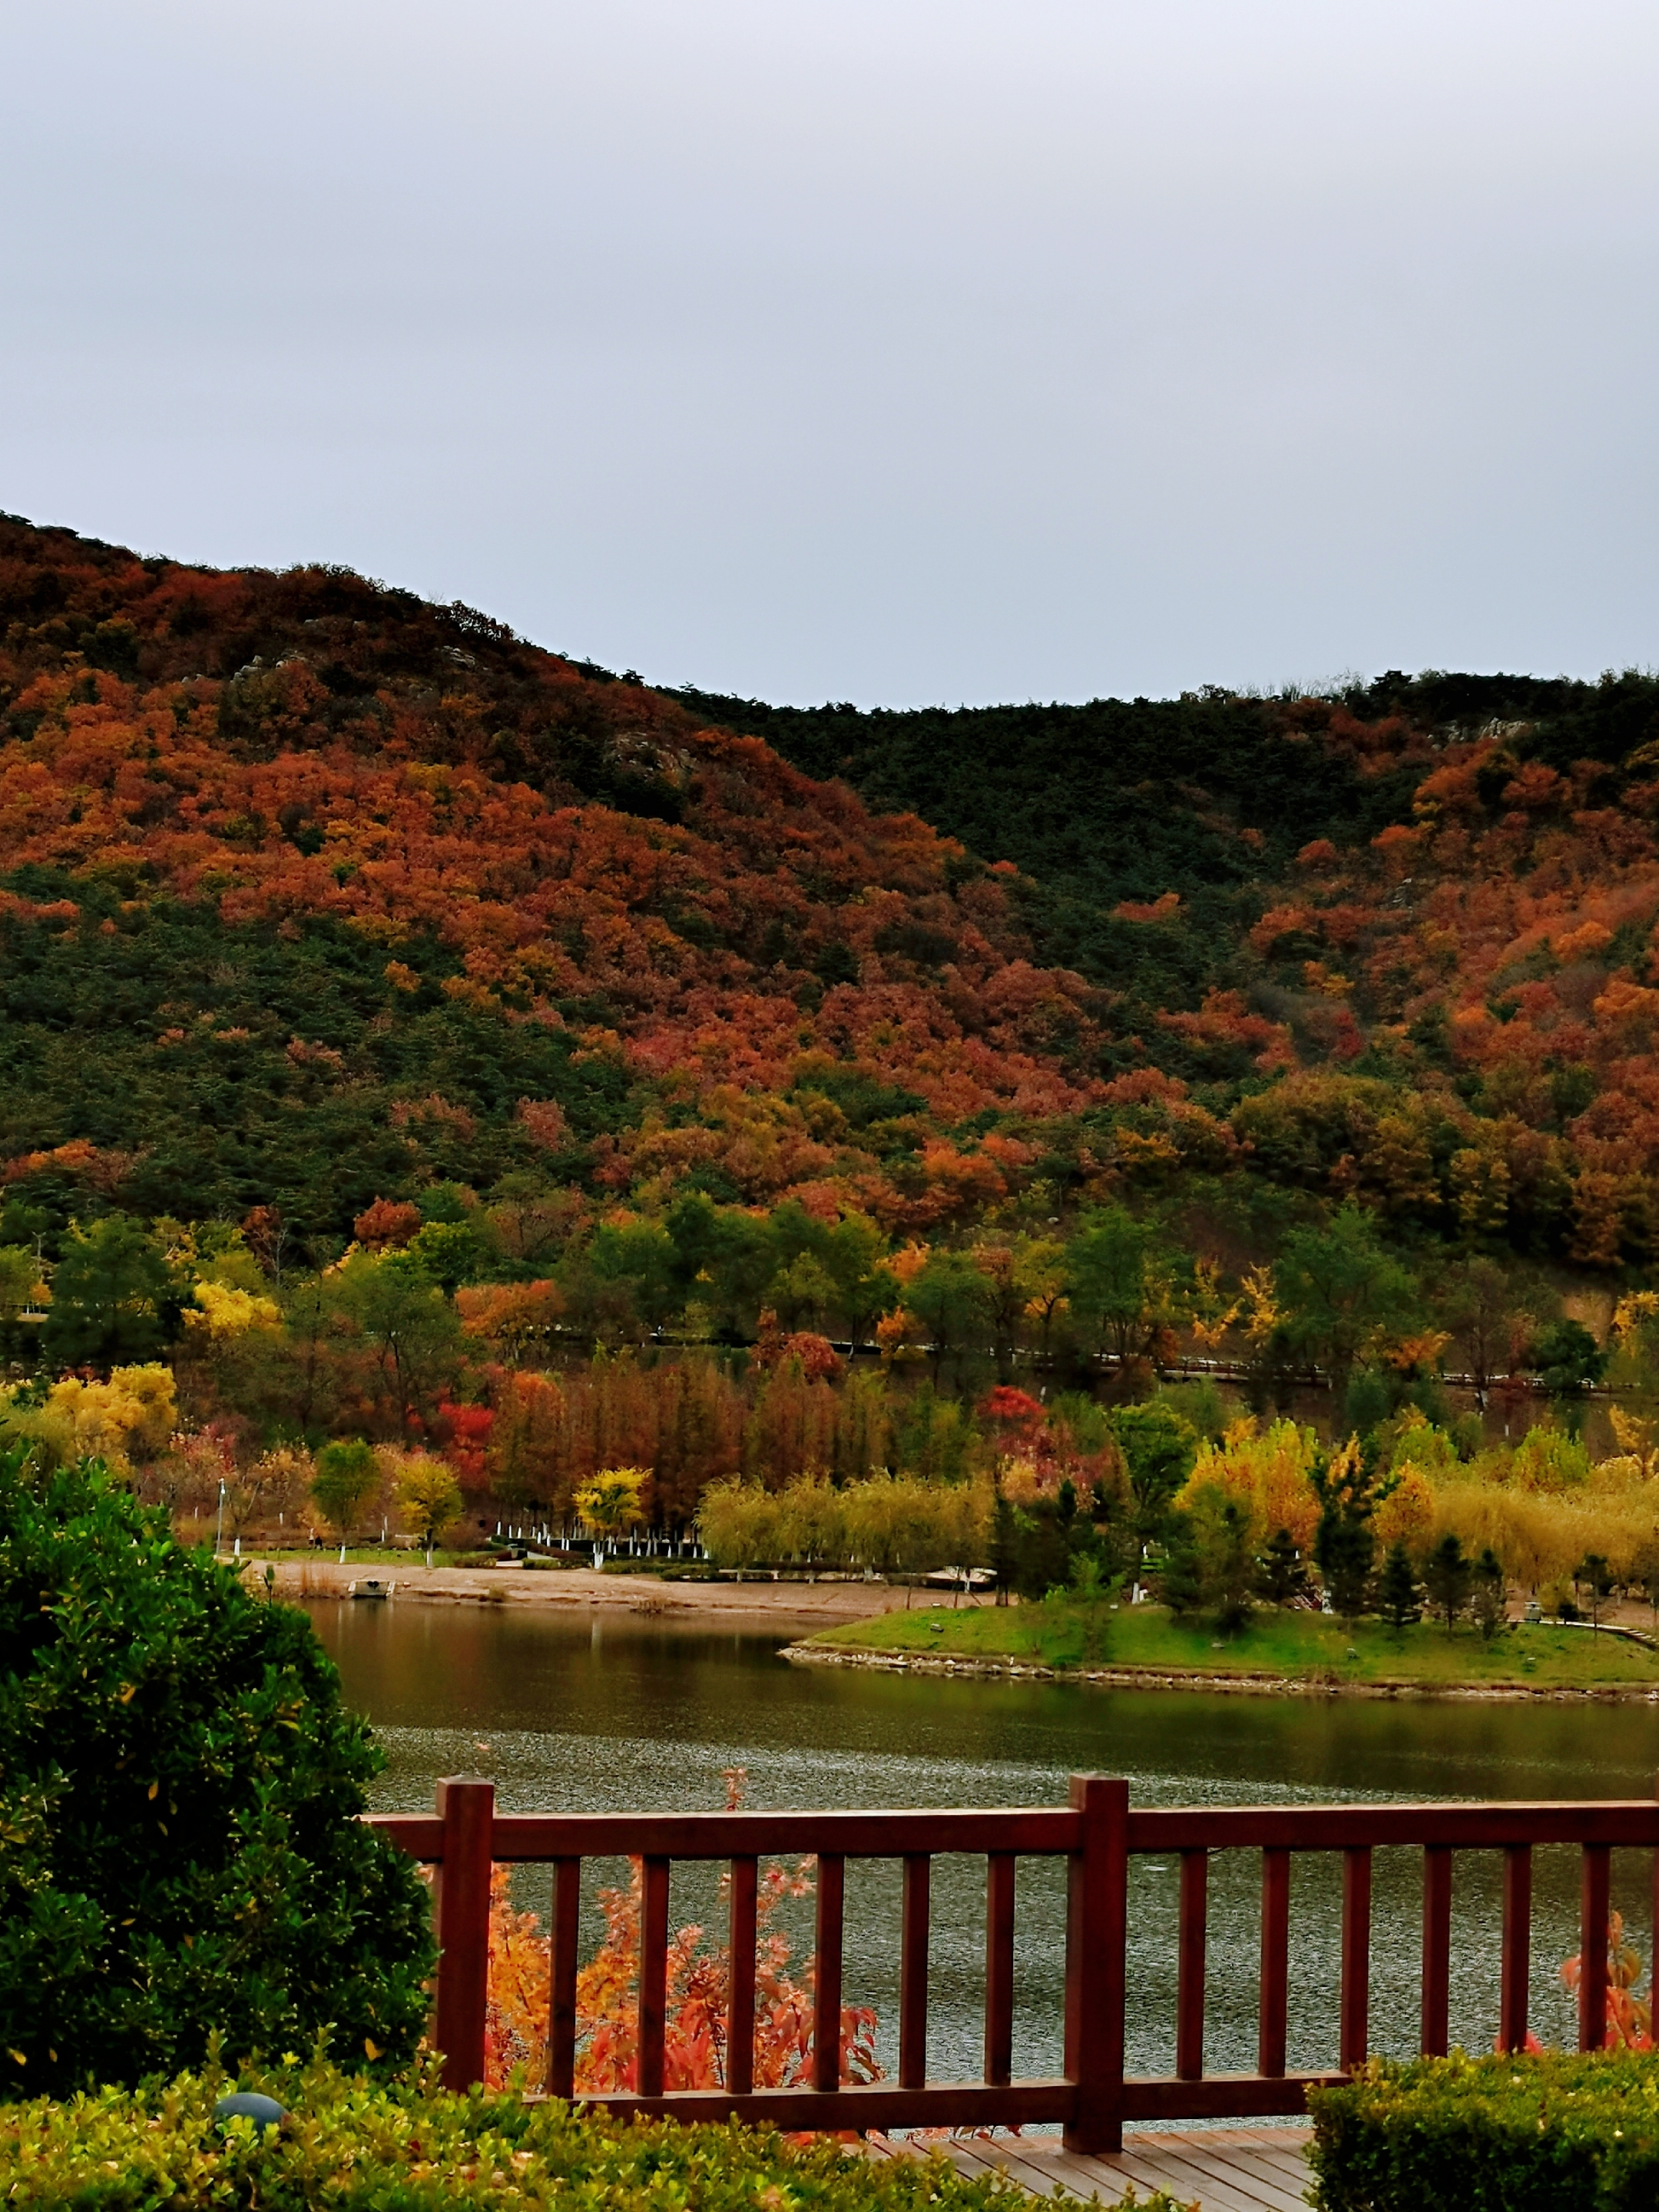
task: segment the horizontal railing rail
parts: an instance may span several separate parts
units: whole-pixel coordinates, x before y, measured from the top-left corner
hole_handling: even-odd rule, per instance
[[[488,2014],[491,1868],[497,1864],[543,1864],[552,1870],[546,2090],[566,2099],[576,2094],[578,1938],[583,1862],[625,1856],[641,1867],[636,2087],[588,2100],[622,2115],[744,2118],[829,2131],[1060,2124],[1075,2150],[1114,2148],[1127,2121],[1259,2117],[1300,2112],[1310,2083],[1339,2081],[1368,2056],[1373,1852],[1413,1847],[1424,1855],[1420,2050],[1444,2054],[1449,2024],[1453,1853],[1498,1850],[1504,1861],[1498,2045],[1520,2049],[1528,2036],[1534,1850],[1572,1845],[1582,1853],[1578,2046],[1598,2048],[1607,2037],[1612,1850],[1652,1851],[1656,1930],[1659,1932],[1659,1801],[1131,1809],[1126,1782],[1079,1775],[1063,1808],[689,1814],[497,1814],[490,1783],[457,1777],[440,1783],[435,1815],[369,1815],[400,1849],[434,1869],[438,1966],[433,2033],[452,2087],[483,2078]],[[730,1985],[723,2088],[665,2087],[670,1875],[674,1861],[725,1863],[728,1868]],[[757,2089],[753,2080],[759,1862],[811,1856],[817,1865],[811,2085]],[[902,1864],[898,2064],[896,2079],[852,2084],[840,2079],[845,1869],[848,1859],[894,1859]],[[987,1886],[983,2079],[972,2083],[930,2081],[927,2061],[932,1862],[951,1855],[984,1856]],[[1206,2071],[1205,2036],[1210,1857],[1225,1850],[1261,1854],[1261,1927],[1256,2069],[1249,2074]],[[1017,1966],[1015,1870],[1020,1857],[1064,1860],[1067,1869],[1063,2075],[1054,2080],[1014,2079],[1012,2061]],[[1291,1860],[1300,1852],[1341,1856],[1340,1965],[1336,2061],[1324,2072],[1289,2072]],[[1156,1854],[1178,1862],[1175,2074],[1131,2077],[1125,2069],[1130,1861]]]

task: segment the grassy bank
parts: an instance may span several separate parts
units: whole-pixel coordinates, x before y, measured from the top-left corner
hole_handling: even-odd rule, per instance
[[[1419,1623],[1396,1632],[1375,1620],[1352,1625],[1309,1612],[1261,1611],[1237,1636],[1222,1639],[1208,1623],[1174,1620],[1164,1609],[1051,1599],[1020,1607],[929,1607],[828,1629],[811,1638],[810,1648],[1038,1667],[1068,1672],[1142,1670],[1152,1675],[1262,1676],[1334,1686],[1400,1683],[1414,1688],[1659,1689],[1659,1654],[1620,1637],[1553,1625],[1510,1626],[1487,1643],[1471,1627]]]

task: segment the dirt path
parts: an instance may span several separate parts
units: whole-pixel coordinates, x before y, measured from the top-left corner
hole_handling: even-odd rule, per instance
[[[374,1577],[392,1586],[393,1602],[483,1604],[569,1611],[580,1609],[745,1627],[776,1625],[791,1637],[827,1626],[869,1617],[905,1605],[906,1591],[866,1581],[665,1583],[653,1576],[604,1574],[587,1569],[560,1570],[424,1568],[418,1560],[391,1566],[341,1565],[335,1561],[279,1555],[273,1560],[276,1593],[283,1597],[345,1597],[352,1583]],[[262,1577],[267,1561],[252,1556],[244,1563],[248,1574]]]

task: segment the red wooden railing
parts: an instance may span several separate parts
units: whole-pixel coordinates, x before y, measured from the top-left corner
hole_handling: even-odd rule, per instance
[[[1077,1776],[1066,1808],[498,1816],[489,1782],[457,1778],[439,1784],[436,1816],[372,1815],[401,1848],[436,1868],[437,1984],[434,2033],[451,2087],[467,2087],[483,2070],[491,1863],[545,1864],[553,1869],[548,2092],[571,2096],[576,2054],[579,1888],[583,1859],[625,1856],[642,1862],[638,2092],[592,2100],[620,2114],[746,2119],[824,2130],[1061,2124],[1068,2146],[1088,2153],[1117,2147],[1125,2122],[1296,2114],[1310,2083],[1339,2080],[1368,2052],[1372,1852],[1411,1846],[1424,1853],[1421,2051],[1445,2053],[1449,2015],[1453,1852],[1497,1850],[1504,1854],[1499,2045],[1517,2049],[1527,2038],[1533,1850],[1565,1844],[1582,1852],[1579,2047],[1598,2047],[1606,2039],[1611,1850],[1625,1847],[1653,1852],[1656,1930],[1659,1934],[1659,1803],[1650,1801],[1133,1810],[1124,1781]],[[729,1862],[732,1984],[725,2089],[665,2092],[664,2057],[670,1869],[673,1860]],[[811,2087],[756,2091],[752,2074],[758,1861],[804,1854],[817,1859],[813,2079]],[[898,2075],[896,2081],[844,2086],[838,2081],[845,1861],[896,1858],[902,1863]],[[984,2078],[970,2084],[929,2081],[926,2068],[931,1863],[940,1854],[983,1855],[988,1863]],[[1217,1850],[1261,1852],[1261,1895],[1258,2060],[1251,2074],[1206,2074],[1204,2063],[1208,1863]],[[1063,2075],[1056,2080],[1013,2080],[1012,2047],[1017,1963],[1014,1871],[1019,1856],[1064,1858],[1068,1868]],[[1125,2017],[1130,1858],[1150,1853],[1179,1857],[1176,2069],[1169,2077],[1125,2076]],[[1329,2072],[1287,2072],[1291,1861],[1294,1852],[1342,1854],[1339,2050]]]

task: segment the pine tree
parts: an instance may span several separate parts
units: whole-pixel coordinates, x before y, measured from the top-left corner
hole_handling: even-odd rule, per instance
[[[991,1564],[995,1579],[997,1604],[1006,1606],[1018,1571],[1018,1526],[1014,1506],[999,1487],[996,1493],[993,1525]]]
[[[1403,1542],[1396,1541],[1390,1548],[1384,1563],[1378,1589],[1379,1608],[1383,1617],[1397,1633],[1419,1619],[1421,1591]]]
[[[1449,1631],[1468,1601],[1473,1571],[1456,1534],[1448,1534],[1430,1555],[1425,1568],[1425,1580],[1431,1603],[1443,1616]]]
[[[1334,1609],[1346,1619],[1353,1620],[1364,1612],[1375,1559],[1376,1540],[1371,1523],[1376,1510],[1398,1486],[1400,1477],[1384,1474],[1373,1439],[1315,1461],[1309,1477],[1321,1506],[1314,1554]]]
[[[1198,1612],[1203,1602],[1203,1580],[1195,1536],[1189,1517],[1180,1513],[1171,1516],[1166,1536],[1165,1563],[1160,1580],[1163,1601],[1177,1620]]]
[[[1266,1603],[1279,1607],[1287,1606],[1307,1589],[1307,1577],[1299,1550],[1287,1528],[1279,1528],[1258,1559],[1257,1592]]]
[[[1250,1519],[1248,1510],[1235,1498],[1227,1498],[1205,1528],[1200,1547],[1206,1601],[1213,1607],[1217,1632],[1228,1637],[1240,1633],[1249,1623],[1255,1564],[1252,1554]]]
[[[1490,1547],[1484,1548],[1473,1569],[1472,1611],[1474,1622],[1484,1641],[1490,1642],[1504,1624],[1507,1615],[1507,1581],[1502,1564]]]

